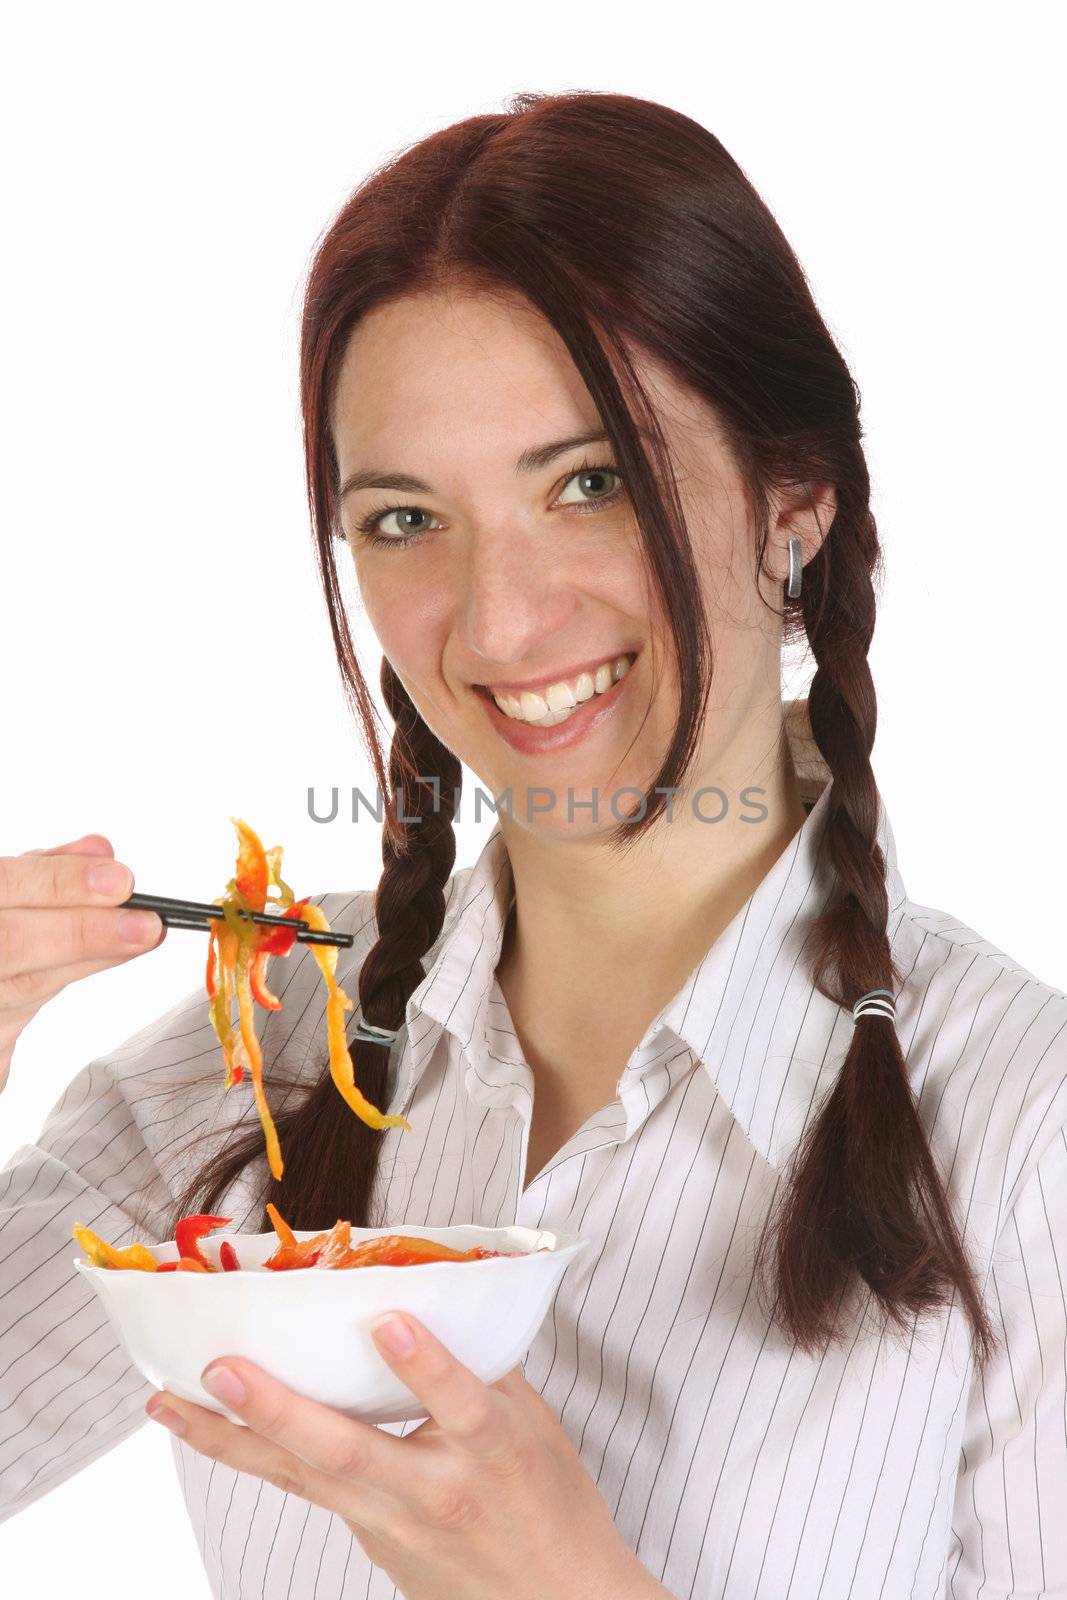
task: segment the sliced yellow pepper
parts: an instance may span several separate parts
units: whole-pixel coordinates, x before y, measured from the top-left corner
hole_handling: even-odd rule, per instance
[[[310,949],[328,985],[327,1020],[331,1076],[336,1087],[352,1110],[366,1123],[376,1129],[400,1126],[412,1132],[410,1124],[403,1115],[385,1115],[364,1097],[354,1082],[354,1069],[345,1033],[344,1012],[354,1006],[351,998],[337,985],[335,975],[338,951],[336,946],[311,945]],[[312,928],[329,931],[329,923],[320,906],[310,903],[303,907],[302,917]]]
[[[114,1248],[90,1229],[76,1222],[73,1229],[74,1236],[93,1265],[110,1268],[134,1268],[153,1272],[158,1268],[155,1258],[145,1246],[136,1243],[121,1249]]]

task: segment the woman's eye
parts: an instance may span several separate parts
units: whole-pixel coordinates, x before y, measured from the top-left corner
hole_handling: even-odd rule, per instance
[[[360,525],[360,531],[371,536],[380,535],[383,542],[407,544],[428,530],[424,525],[433,520],[432,514],[417,506],[402,506],[388,508],[371,514]],[[400,520],[394,529],[384,526],[392,517]]]
[[[573,485],[579,490],[580,499],[563,503],[580,506],[584,509],[599,509],[606,504],[612,504],[621,497],[621,488],[607,488],[604,480],[615,480],[616,484],[621,483],[620,476],[613,467],[600,467],[584,465],[568,479],[564,492]]]

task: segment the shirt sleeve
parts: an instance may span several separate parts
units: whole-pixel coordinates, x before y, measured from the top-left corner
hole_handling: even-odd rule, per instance
[[[165,1239],[163,1215],[174,1198],[146,1142],[145,1119],[152,1115],[152,1098],[134,1101],[129,1085],[148,1082],[160,1059],[177,1065],[183,1037],[198,1029],[205,1008],[200,988],[115,1051],[89,1064],[74,1078],[47,1117],[36,1143],[20,1147],[0,1172],[0,1521],[6,1520],[118,1444],[146,1421],[143,1406],[154,1388],[131,1363],[96,1294],[72,1264],[81,1252],[71,1230],[77,1220],[119,1247],[138,1239],[153,1244]]]
[[[1000,1233],[990,1270],[986,1299],[1000,1344],[993,1357],[972,1385],[963,1433],[945,1591],[946,1600],[1002,1600],[1008,1596],[1067,1598],[1067,1176],[1067,1136],[1061,1127],[1029,1175]]]
[[[21,1147],[0,1172],[0,1523],[123,1441],[146,1421],[143,1406],[155,1388],[133,1367],[94,1290],[72,1264],[81,1253],[71,1230],[79,1221],[119,1248],[136,1240],[155,1244],[171,1237],[168,1212],[193,1173],[244,1123],[260,1126],[248,1078],[226,1092],[220,1050],[201,985],[155,1021],[77,1074],[49,1114],[36,1143]],[[299,945],[272,965],[270,984],[283,1006],[257,1020],[266,1080],[277,1060],[292,1074],[314,1076],[328,1053],[326,1026],[327,990],[310,946]],[[360,964],[375,937],[374,890],[312,895],[335,929],[354,933],[354,945],[340,952],[336,979],[355,999]],[[258,1213],[257,1168],[267,1169],[265,1153],[242,1173],[221,1204],[240,1230]]]

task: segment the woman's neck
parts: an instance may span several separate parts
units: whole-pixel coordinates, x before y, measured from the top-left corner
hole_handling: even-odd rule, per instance
[[[701,822],[675,800],[673,822],[661,817],[624,857],[610,852],[601,838],[564,839],[509,827],[505,834],[515,891],[496,974],[521,1040],[547,1061],[588,1060],[590,1049],[612,1064],[604,1070],[617,1076],[652,1019],[671,998],[755,890],[806,820],[793,765],[783,740],[782,758],[760,788],[767,817],[752,821],[751,808],[731,801],[726,817],[718,823]]]

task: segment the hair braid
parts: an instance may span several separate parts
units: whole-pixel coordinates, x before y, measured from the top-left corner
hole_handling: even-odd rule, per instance
[[[845,1291],[860,1274],[897,1328],[906,1328],[908,1312],[919,1314],[944,1304],[952,1291],[959,1295],[971,1322],[976,1358],[982,1361],[993,1347],[991,1326],[922,1125],[894,1019],[869,1015],[857,1021],[836,1082],[802,1139],[776,1229],[777,1297],[788,1326],[820,1330],[804,1343],[811,1348],[832,1338]],[[873,519],[856,518],[861,534],[842,541],[829,534],[806,571],[802,603],[811,648],[818,666],[807,698],[811,731],[832,775],[826,822],[826,845],[841,889],[810,927],[812,983],[820,992],[848,1009],[870,988],[899,989],[901,975],[889,948],[886,862],[877,841],[878,793],[869,758],[876,732],[876,698],[867,656],[875,624],[874,572],[880,555]]]
[[[445,888],[454,867],[456,851],[453,817],[462,774],[461,763],[422,720],[391,664],[383,658],[380,683],[395,727],[390,754],[391,793],[382,838],[383,871],[377,887],[375,905],[379,938],[361,966],[358,989],[363,1019],[380,1027],[397,1028],[403,1024],[406,1000],[425,975],[420,960],[438,938],[445,916]],[[373,1054],[382,1062],[381,1047],[356,1041],[361,1061]]]

